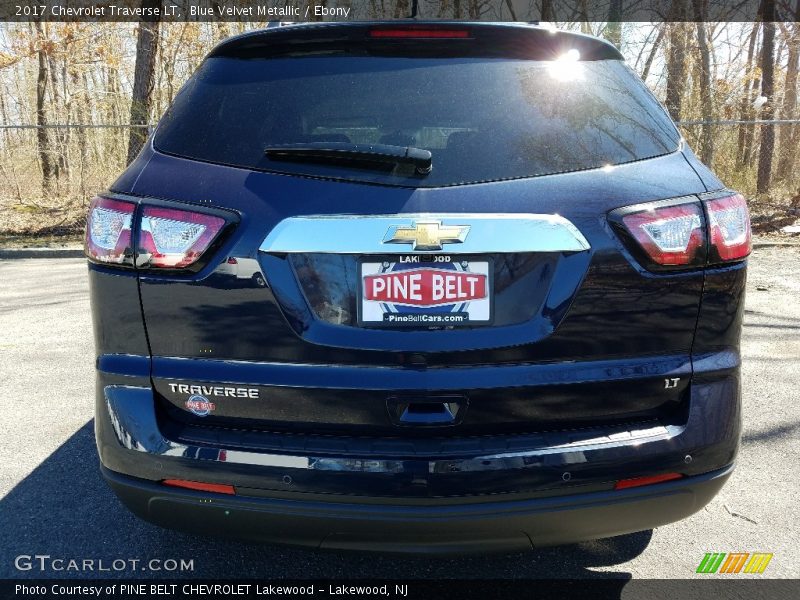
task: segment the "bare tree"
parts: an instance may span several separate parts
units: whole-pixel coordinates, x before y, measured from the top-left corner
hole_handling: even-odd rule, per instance
[[[481,14],[482,4],[477,0],[469,0],[468,9],[468,15],[470,19],[479,19]]]
[[[77,206],[108,185],[108,177],[123,168],[128,158],[133,159],[145,138],[144,129],[112,128],[60,128],[54,124],[145,125],[162,112],[213,43],[221,38],[259,25],[252,23],[118,23],[9,23],[0,28],[0,119],[3,125],[36,125],[31,129],[0,129],[0,208],[7,202],[26,201]],[[781,13],[766,17],[763,7],[754,23],[711,23],[707,18],[716,0],[663,0],[663,23],[624,23],[623,40],[635,69],[651,84],[674,118],[685,120],[800,118],[800,0],[770,0]],[[731,127],[717,125],[690,128],[700,158],[713,163],[720,177],[751,195],[766,188],[777,205],[784,199],[778,195],[800,187],[800,125],[763,126],[749,122]],[[602,1],[600,10],[606,21],[589,23],[590,0],[575,0],[572,16],[555,0],[451,0],[420,0],[423,16],[444,18],[498,16],[523,19],[539,8],[548,20],[565,19],[559,23],[568,29],[603,34],[618,43],[612,9],[638,7],[642,0]],[[370,14],[409,16],[413,0],[368,0]],[[229,0],[207,0],[215,5],[228,4]],[[138,5],[144,0],[126,0]]]
[[[410,13],[411,8],[408,0],[396,0],[395,6],[394,10],[393,15],[395,19],[403,18],[407,17]]]
[[[56,60],[55,45],[55,40],[52,41],[52,49],[47,54],[50,83],[50,96],[51,114],[58,115],[64,113],[62,107],[66,108],[59,82],[59,68]],[[67,147],[68,129],[57,129],[52,132],[51,140],[51,144],[53,148],[53,159],[57,183],[68,175]],[[62,83],[64,73],[66,69],[62,67]],[[63,55],[66,57],[66,50]]]
[[[764,31],[762,47],[761,61],[762,79],[761,90],[762,94],[767,100],[762,109],[761,119],[770,120],[774,118],[774,43],[775,39],[774,6],[770,0],[765,0],[763,4]],[[774,125],[761,125],[761,142],[759,154],[756,188],[758,193],[766,193],[770,186],[775,137]]]
[[[749,35],[747,57],[744,69],[745,87],[741,97],[739,109],[739,118],[743,120],[752,119],[754,112],[752,106],[755,94],[760,84],[756,82],[754,59],[756,42],[761,22],[755,22]],[[736,165],[741,168],[749,163],[754,133],[754,126],[747,124],[741,124],[738,131]]]
[[[88,82],[85,74],[80,78],[76,69],[71,75],[74,88],[84,90],[81,98],[77,99],[76,115],[79,123],[87,123],[89,120],[89,114],[87,98]],[[85,128],[81,128],[77,130],[80,161],[79,168],[79,174],[80,194],[82,198],[86,198],[87,194],[86,183],[86,168],[88,160],[88,148],[87,137]]]
[[[651,69],[654,60],[667,30],[667,26],[664,24],[658,24],[658,33],[654,42],[653,43],[651,50],[645,62],[641,75],[642,80],[646,81]]]
[[[47,114],[46,105],[47,87],[49,76],[49,65],[48,56],[49,42],[41,22],[36,20],[35,24],[38,40],[38,69],[36,93],[37,137],[39,158],[42,171],[42,191],[44,195],[52,194],[56,175],[56,166],[53,160],[47,127]]]
[[[541,0],[541,7],[540,20],[546,22],[553,21],[553,9],[551,0]]]
[[[605,36],[607,40],[614,44],[618,49],[621,45],[622,39],[622,25],[621,21],[622,15],[622,0],[610,0],[609,2],[608,19]]]
[[[159,34],[159,16],[147,18],[139,24],[133,89],[130,113],[130,125],[144,125],[148,124],[151,109]],[[146,136],[144,128],[133,127],[130,134],[127,159],[129,163],[133,161],[143,146]],[[160,5],[160,0],[142,0],[142,6],[154,8]]]
[[[787,40],[788,54],[787,67],[784,85],[784,99],[781,111],[781,118],[786,119],[796,118],[797,98],[798,68],[800,67],[800,25],[796,23],[788,23],[781,26]],[[783,127],[780,131],[778,161],[776,172],[776,178],[780,180],[786,180],[792,172],[797,156],[797,146],[800,141],[800,129],[796,124]],[[800,0],[797,1],[797,12],[800,13]]]
[[[506,0],[506,4],[511,16],[511,20],[515,21],[517,20],[517,16],[513,5],[512,0]]]
[[[669,30],[669,49],[667,57],[667,76],[665,106],[674,120],[680,120],[684,92],[686,81],[687,43],[683,23],[673,22],[668,24]],[[672,14],[676,18],[681,17],[685,14],[682,0],[673,0],[672,10],[676,11]]]
[[[702,120],[709,121],[713,119],[713,105],[711,83],[711,53],[705,19],[707,11],[707,0],[693,0],[695,22],[700,59],[698,65]],[[712,126],[704,123],[702,130],[700,156],[701,160],[708,165],[712,164],[714,152],[714,139]]]

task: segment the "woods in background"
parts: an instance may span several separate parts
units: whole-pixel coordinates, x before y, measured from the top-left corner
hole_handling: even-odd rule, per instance
[[[230,35],[266,25],[254,23],[149,23],[21,23],[0,25],[0,125],[35,125],[44,127],[0,129],[0,206],[82,206],[91,195],[107,187],[139,150],[147,134],[146,126],[157,121],[184,82],[213,45]],[[721,23],[703,22],[704,0],[673,0],[668,6],[673,19],[697,18],[697,22],[633,23],[557,23],[557,27],[606,37],[619,45],[629,65],[642,76],[676,121],[683,121],[682,132],[693,149],[731,187],[769,199],[788,198],[797,194],[800,183],[797,146],[800,141],[800,125],[785,124],[776,126],[747,123],[723,125],[696,123],[708,121],[798,120],[798,68],[800,64],[800,26],[796,21],[782,22]],[[468,17],[481,8],[479,0],[450,0],[439,3],[443,16]],[[399,17],[407,12],[411,2],[395,1]],[[51,127],[72,124],[90,125],[86,128]]]

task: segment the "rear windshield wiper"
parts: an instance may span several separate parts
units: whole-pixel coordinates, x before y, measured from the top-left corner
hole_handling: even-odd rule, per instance
[[[430,151],[414,147],[379,144],[358,144],[342,142],[310,142],[268,146],[264,151],[269,159],[277,161],[304,162],[321,162],[339,164],[347,166],[384,170],[395,165],[412,165],[417,175],[428,175],[432,169],[432,156]]]

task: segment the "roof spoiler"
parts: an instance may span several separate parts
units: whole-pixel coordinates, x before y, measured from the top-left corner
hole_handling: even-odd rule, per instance
[[[453,56],[552,60],[570,50],[578,50],[581,60],[623,59],[621,53],[610,43],[599,38],[583,34],[558,30],[540,23],[533,25],[526,23],[497,23],[454,21],[425,21],[416,19],[412,22],[405,20],[392,20],[368,22],[325,22],[303,23],[276,22],[265,29],[247,33],[224,40],[209,53],[208,57],[220,56],[249,58],[293,56],[324,51],[347,52],[360,45],[377,54],[401,54],[413,47],[414,55],[426,53],[445,56]],[[427,29],[465,29],[470,31],[469,39],[451,40],[421,40],[381,39],[369,34],[375,28],[423,27]]]

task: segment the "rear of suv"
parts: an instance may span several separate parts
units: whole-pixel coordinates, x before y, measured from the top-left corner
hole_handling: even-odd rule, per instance
[[[217,45],[184,87],[137,159],[90,208],[86,240],[97,355],[96,438],[104,476],[121,500],[138,516],[165,527],[318,547],[420,552],[483,552],[580,541],[646,529],[685,518],[708,503],[732,472],[740,435],[739,341],[750,232],[746,203],[696,159],[664,111],[611,45],[593,38],[523,24],[393,23],[296,25],[245,34]]]

